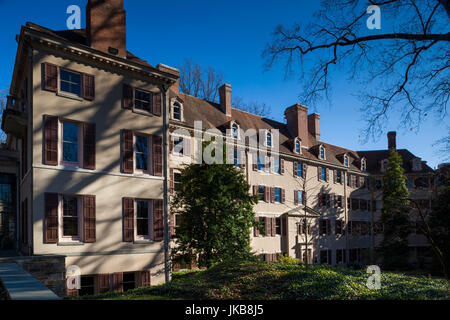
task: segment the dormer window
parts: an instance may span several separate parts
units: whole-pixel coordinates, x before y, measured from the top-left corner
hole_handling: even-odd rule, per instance
[[[267,132],[266,135],[266,146],[268,147],[272,147],[272,134],[271,132]]]
[[[349,159],[347,155],[344,155],[344,165],[345,167],[349,167]]]
[[[234,139],[239,139],[239,127],[237,123],[233,123],[231,128],[232,130],[232,135]]]
[[[295,153],[300,154],[301,152],[301,145],[300,140],[296,139],[295,142]]]
[[[324,146],[321,145],[319,149],[319,158],[323,160],[325,160],[325,150]]]
[[[366,159],[362,158],[364,159],[361,159],[361,171],[365,172],[367,170],[367,166]]]
[[[173,105],[173,109],[172,116],[173,119],[181,121],[181,105],[177,102],[176,101]]]
[[[422,169],[422,164],[420,159],[418,158],[416,158],[412,160],[412,170],[418,172],[416,171],[421,171]]]
[[[388,161],[389,160],[386,159],[382,160],[381,165],[381,172],[386,172],[388,165]]]

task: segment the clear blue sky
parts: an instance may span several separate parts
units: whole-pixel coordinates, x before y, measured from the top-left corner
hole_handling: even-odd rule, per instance
[[[276,25],[280,24],[289,25],[293,23],[310,20],[314,11],[318,8],[319,1],[309,0],[276,1],[272,0],[226,0],[188,0],[153,1],[149,0],[124,0],[127,13],[127,49],[153,65],[160,63],[175,66],[182,64],[184,58],[189,58],[205,66],[211,65],[225,74],[225,81],[232,85],[234,94],[241,96],[247,101],[257,101],[264,102],[271,106],[272,113],[271,118],[282,122],[284,109],[298,101],[301,85],[297,79],[285,80],[283,66],[279,64],[269,72],[263,72],[263,61],[261,54]],[[11,79],[17,45],[14,36],[20,32],[20,26],[29,21],[57,30],[66,29],[67,7],[73,4],[81,6],[82,15],[82,29],[85,25],[85,6],[88,0],[0,0],[1,19],[0,24],[2,47],[0,51],[0,90],[8,87]],[[358,137],[364,125],[363,116],[359,111],[360,103],[352,94],[362,89],[357,84],[347,83],[344,71],[335,77],[332,100],[332,105],[325,104],[317,109],[321,116],[321,133],[323,141],[356,150],[384,149],[388,146],[385,134],[376,141],[361,144]],[[445,135],[445,126],[450,124],[448,120],[446,124],[429,119],[417,133],[398,128],[396,122],[389,123],[389,130],[397,130],[397,147],[407,149],[427,161],[430,166],[434,167],[441,162],[440,156],[432,146],[433,142]]]

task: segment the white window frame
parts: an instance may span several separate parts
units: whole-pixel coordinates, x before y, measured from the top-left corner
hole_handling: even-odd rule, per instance
[[[301,141],[299,139],[295,139],[294,146],[294,152],[298,154],[299,154],[303,153],[301,151]],[[298,145],[298,152],[297,149],[297,143]]]
[[[324,146],[322,145],[320,145],[319,148],[319,159],[324,160],[326,160],[326,150]],[[323,151],[323,158],[322,155],[322,149]]]
[[[239,140],[240,138],[240,129],[239,125],[235,122],[232,122],[231,125],[231,134],[233,139]],[[236,137],[235,135],[235,131],[234,127],[236,126]]]
[[[137,198],[134,202],[134,218],[133,216],[134,222],[134,240],[137,241],[153,241],[154,237],[153,230],[152,225],[153,227],[153,201],[146,199]],[[148,205],[148,230],[149,232],[147,236],[141,236],[137,234],[137,205],[138,201],[147,201]]]
[[[265,134],[265,146],[268,147],[273,147],[273,135],[268,129]],[[270,142],[271,142],[269,146],[268,141],[268,137],[270,134]]]
[[[57,69],[58,76],[57,87],[57,93],[62,95],[71,96],[77,98],[82,98],[83,96],[83,74],[80,72],[79,72],[69,69],[61,67],[58,66]],[[79,95],[69,92],[61,90],[61,83],[62,79],[61,74],[61,70],[63,70],[72,73],[79,74],[80,76],[80,93]]]
[[[349,167],[349,157],[346,155],[344,155],[344,165],[345,167]]]
[[[152,170],[153,160],[151,156],[153,154],[152,149],[153,146],[151,136],[137,132],[133,132],[133,165],[134,171],[135,173],[148,174],[152,173]],[[147,170],[139,169],[138,169],[136,164],[137,156],[137,142],[136,144],[137,139],[135,138],[138,136],[146,137],[147,139],[148,152],[147,157]]]
[[[84,230],[83,229],[83,200],[82,196],[78,195],[68,194],[59,194],[58,197],[58,238],[59,236],[58,243],[81,243],[84,235],[83,234]],[[77,206],[78,228],[78,236],[75,237],[71,236],[64,236],[63,233],[63,196],[69,197],[73,197],[77,199]]]
[[[79,168],[83,168],[83,140],[82,123],[70,120],[64,119],[60,119],[58,122],[58,135],[59,133],[58,142],[58,155],[59,163],[64,166],[74,167]],[[69,162],[63,160],[63,144],[64,146],[63,137],[63,122],[69,123],[76,124],[78,128],[78,162]]]
[[[362,158],[361,161],[361,171],[366,172],[367,168],[367,163],[365,158]]]
[[[171,107],[171,113],[170,115],[172,120],[177,121],[183,122],[183,104],[180,102],[176,100],[172,102]],[[175,105],[176,103],[179,107],[180,111],[180,119],[176,119],[174,115],[175,115],[174,108],[175,110]]]

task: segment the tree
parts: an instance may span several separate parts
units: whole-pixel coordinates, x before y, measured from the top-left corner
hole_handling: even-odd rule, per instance
[[[271,108],[267,104],[255,101],[248,102],[244,102],[243,98],[239,96],[233,96],[232,101],[232,106],[237,109],[253,114],[263,117],[269,117],[271,113]]]
[[[407,128],[418,130],[423,119],[431,115],[443,122],[448,117],[447,110],[450,94],[450,25],[448,21],[450,14],[450,0],[371,0],[367,1],[355,0],[328,0],[322,2],[320,10],[315,14],[314,21],[307,25],[296,25],[292,27],[278,26],[274,33],[274,37],[263,53],[269,69],[278,61],[283,60],[286,64],[286,74],[294,73],[296,65],[300,68],[300,76],[305,78],[301,98],[304,104],[314,106],[323,98],[329,98],[333,73],[340,68],[346,70],[350,80],[359,81],[363,86],[363,93],[358,94],[362,102],[361,109],[366,119],[366,127],[363,132],[363,140],[379,137],[384,130],[388,119],[397,110],[401,116],[399,124]],[[368,30],[368,4],[375,5],[380,9],[382,25],[381,30]]]
[[[438,259],[441,265],[443,273],[448,280],[450,273],[450,214],[450,172],[448,172],[444,177],[444,184],[441,191],[439,190],[436,200],[435,199],[429,219],[430,232],[433,236],[436,247],[440,249],[440,253],[435,251],[435,255]]]
[[[171,204],[172,212],[177,214],[177,219],[179,223],[176,228],[175,241],[175,255],[181,256],[196,255],[199,260],[199,265],[209,267],[214,263],[234,258],[247,258],[251,256],[250,237],[251,226],[261,228],[256,222],[253,207],[257,201],[257,197],[249,194],[250,186],[246,181],[244,174],[235,165],[221,164],[202,164],[188,164],[182,171],[180,180],[181,184]]]
[[[406,183],[406,179],[402,165],[402,157],[395,151],[391,151],[388,166],[385,174],[383,178],[383,185],[382,189],[383,199],[383,205],[381,218],[381,222],[384,226],[383,239],[380,246],[380,250],[383,258],[383,266],[387,269],[403,269],[408,267],[408,259],[409,251],[407,238],[411,231],[411,225],[409,217],[410,208],[409,197],[409,192]]]
[[[212,102],[217,102],[218,96],[218,89],[223,83],[223,73],[216,71],[213,67],[209,66],[204,70],[197,62],[194,62],[189,59],[185,59],[184,64],[179,67],[180,73],[179,84],[181,92],[190,95]]]

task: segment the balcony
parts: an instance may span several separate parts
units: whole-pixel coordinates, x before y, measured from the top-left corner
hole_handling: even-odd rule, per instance
[[[20,138],[25,136],[26,132],[27,122],[27,115],[21,110],[26,110],[24,102],[12,96],[8,96],[6,108],[3,112],[1,128],[5,133],[13,135]]]

